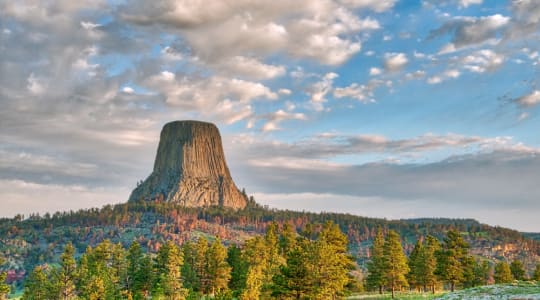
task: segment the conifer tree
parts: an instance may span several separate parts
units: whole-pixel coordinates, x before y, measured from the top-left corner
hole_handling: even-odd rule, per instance
[[[468,250],[469,246],[462,238],[458,231],[454,230],[448,230],[447,236],[444,240],[440,250],[437,253],[437,275],[444,281],[450,284],[451,291],[454,292],[456,284],[461,283],[464,279],[464,274],[465,260],[468,255]]]
[[[47,300],[55,297],[54,295],[50,295],[50,284],[48,276],[48,270],[43,266],[37,266],[25,281],[25,287],[23,295],[21,299],[24,300]]]
[[[197,258],[196,247],[194,243],[190,241],[186,241],[182,246],[182,251],[184,262],[181,269],[184,287],[192,291],[199,292],[200,284],[196,269],[197,263]]]
[[[538,281],[540,281],[540,263],[536,265],[533,275],[532,279]]]
[[[379,228],[375,237],[373,241],[373,244],[370,250],[370,256],[371,260],[367,263],[368,273],[369,271],[366,281],[369,289],[378,289],[381,295],[383,291],[383,288],[386,284],[386,278],[384,275],[385,269],[384,252],[383,254],[384,244],[384,236],[381,229]]]
[[[5,272],[0,272],[0,299],[5,299],[7,294],[10,292],[10,288],[8,284],[6,283],[7,273]],[[0,257],[0,266],[4,264],[5,263],[5,259],[2,257]]]
[[[144,255],[142,249],[140,245],[137,241],[133,241],[128,250],[127,259],[127,269],[126,286],[128,290],[130,295],[135,298],[135,294],[141,293],[140,289],[142,285],[139,281],[142,279],[137,277],[141,275],[142,260]]]
[[[246,279],[249,267],[246,261],[242,258],[241,253],[241,249],[234,245],[228,246],[227,255],[227,262],[231,268],[231,278],[229,282],[229,287],[233,292],[233,296],[238,296],[245,287],[246,285]]]
[[[508,283],[512,282],[513,279],[510,267],[509,266],[506,262],[502,261],[495,265],[494,278],[496,283]]]
[[[437,263],[436,253],[440,250],[441,246],[439,240],[429,234],[426,238],[421,256],[421,261],[423,262],[421,274],[420,281],[425,291],[428,285],[431,289],[432,293],[435,293],[435,287],[438,283],[436,273]]]
[[[490,273],[490,266],[488,260],[484,260],[475,264],[474,273],[474,277],[473,286],[476,286],[487,285],[489,279]]]
[[[208,285],[209,291],[212,295],[220,294],[227,289],[228,285],[231,275],[231,268],[228,264],[226,260],[227,256],[227,250],[222,244],[219,238],[215,238],[217,239],[212,243],[207,252],[206,258],[207,262]]]
[[[296,231],[290,223],[284,223],[283,226],[280,236],[279,241],[280,252],[282,257],[286,257],[288,252],[294,249],[295,249],[296,239],[297,235]]]
[[[159,250],[157,254],[155,268],[158,276],[156,279],[156,283],[158,290],[162,292],[167,299],[176,300],[186,299],[187,294],[187,290],[183,288],[182,282],[181,269],[183,262],[182,254],[178,246],[171,241],[167,241]]]
[[[395,290],[407,285],[407,281],[405,275],[409,272],[409,268],[407,264],[407,259],[403,252],[400,236],[397,232],[390,230],[386,238],[383,249],[384,257],[384,274],[392,293],[392,298],[395,298]]]
[[[345,287],[349,281],[348,273],[353,267],[352,259],[347,252],[348,241],[346,236],[341,231],[338,225],[331,222],[326,222],[323,227],[317,239],[311,248],[313,252],[312,256],[314,260],[312,263],[314,272],[312,273],[314,284],[316,287],[316,293],[314,298],[319,299],[335,299],[342,294]],[[405,263],[407,259],[403,256]]]
[[[195,258],[196,256],[195,265],[195,271],[197,275],[198,281],[199,290],[204,293],[208,292],[209,288],[209,275],[207,272],[207,260],[208,242],[206,238],[200,237],[197,242],[195,246]]]
[[[272,291],[271,296],[274,297],[288,299],[303,299],[312,293],[313,286],[312,277],[309,264],[309,253],[311,252],[309,248],[309,242],[303,238],[299,238],[297,242],[295,242],[295,248],[288,250],[285,264],[280,267],[280,272],[273,277],[272,283]]]
[[[53,290],[58,293],[59,299],[73,299],[76,295],[75,282],[77,278],[77,267],[76,262],[74,256],[75,250],[72,244],[68,243],[65,247],[64,251],[60,258],[60,269],[56,270],[53,273],[52,280]]]
[[[408,258],[409,273],[407,275],[407,279],[410,286],[419,289],[422,283],[420,283],[422,274],[422,270],[424,263],[422,260],[423,245],[421,240],[417,240],[417,241],[413,249]]]
[[[246,279],[246,286],[244,290],[241,294],[240,299],[245,300],[259,299],[261,295],[261,291],[262,287],[268,259],[268,254],[266,250],[266,244],[263,238],[257,236],[246,241],[244,247],[242,254],[242,258],[248,263],[249,267]]]
[[[510,264],[510,268],[513,278],[517,280],[526,280],[526,273],[523,265],[522,262],[516,259]]]

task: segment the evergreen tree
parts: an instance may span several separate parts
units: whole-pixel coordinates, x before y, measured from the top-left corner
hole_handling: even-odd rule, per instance
[[[490,275],[490,266],[488,260],[484,260],[480,262],[476,262],[474,270],[474,280],[472,286],[476,286],[487,285]]]
[[[46,300],[50,299],[55,298],[54,295],[50,295],[50,283],[48,274],[48,270],[43,266],[37,266],[29,275],[25,282],[25,287],[23,295],[21,299],[24,300]]]
[[[7,294],[10,292],[10,288],[8,284],[6,283],[7,273],[5,272],[0,272],[0,299],[5,299]],[[0,266],[4,264],[5,263],[5,259],[2,257],[0,257]]]
[[[444,281],[450,284],[451,291],[455,291],[455,285],[462,282],[465,279],[464,274],[465,260],[467,259],[469,246],[462,238],[458,231],[454,230],[448,230],[447,236],[444,240],[440,250],[437,253],[437,275]]]
[[[279,241],[280,252],[282,257],[286,257],[288,252],[294,249],[295,249],[296,239],[297,235],[296,231],[290,223],[284,223],[283,226],[280,236]]]
[[[508,283],[512,282],[513,279],[510,267],[509,266],[506,262],[502,261],[498,263],[495,266],[494,278],[496,283]]]
[[[196,247],[194,243],[190,241],[186,241],[182,246],[182,251],[184,259],[184,262],[181,269],[184,286],[188,289],[192,291],[199,292],[200,284],[196,269],[197,263],[197,258]]]
[[[533,275],[532,279],[538,281],[540,281],[540,263],[536,265]]]
[[[385,269],[384,252],[383,254],[384,244],[384,236],[381,229],[379,228],[375,237],[373,241],[373,245],[370,249],[370,261],[367,265],[368,271],[368,275],[366,281],[368,289],[378,289],[381,295],[383,291],[383,288],[386,284],[386,278],[384,275]]]
[[[127,259],[127,271],[126,286],[130,294],[133,298],[137,294],[141,293],[140,287],[142,286],[141,282],[138,282],[142,279],[137,277],[141,275],[142,260],[144,256],[142,249],[140,245],[137,241],[133,241],[128,250]]]
[[[284,264],[284,258],[280,254],[280,250],[277,224],[273,222],[268,225],[264,239],[265,239],[266,247],[268,255],[267,264],[264,269],[264,283],[262,289],[265,297],[267,297],[270,291],[269,291],[273,276],[279,272],[280,266]]]
[[[422,260],[422,252],[424,252],[422,241],[418,239],[413,249],[408,258],[409,273],[407,275],[407,279],[411,287],[415,287],[417,290],[422,285],[420,281],[422,270],[424,263]]]
[[[288,299],[301,299],[307,297],[311,294],[314,287],[313,284],[309,264],[309,252],[310,254],[309,243],[304,239],[302,238],[295,242],[295,248],[287,250],[286,264],[280,267],[280,272],[274,276],[272,281],[273,283],[271,296],[274,297]]]
[[[211,245],[207,252],[206,258],[207,262],[207,274],[209,275],[208,286],[209,290],[212,295],[220,294],[227,289],[228,285],[231,275],[231,268],[226,261],[227,255],[227,250],[222,244],[219,238],[217,238]]]
[[[511,272],[514,279],[519,280],[526,280],[526,273],[523,265],[522,262],[516,259],[517,260],[512,261],[512,262],[510,265]]]
[[[233,292],[233,296],[239,296],[242,290],[245,289],[246,283],[246,279],[249,267],[247,261],[244,260],[241,255],[241,250],[236,245],[232,245],[228,247],[227,256],[227,262],[231,268],[231,278],[229,282],[229,287]]]
[[[56,270],[53,273],[52,280],[53,290],[58,293],[59,299],[73,299],[76,295],[76,291],[75,284],[77,277],[77,267],[76,262],[74,256],[75,250],[72,244],[68,243],[65,248],[63,253],[60,258],[60,269]]]
[[[332,222],[328,222],[323,225],[323,228],[314,244],[311,248],[314,250],[312,256],[314,260],[312,263],[314,272],[312,274],[316,293],[314,298],[319,299],[336,299],[336,297],[342,295],[345,287],[349,281],[348,271],[352,269],[353,265],[352,259],[347,252],[348,240],[346,236],[341,232],[338,225]],[[403,256],[405,263],[406,265],[406,258]]]
[[[240,299],[247,300],[259,299],[261,295],[261,291],[262,287],[268,259],[268,254],[266,250],[266,244],[263,238],[257,236],[246,241],[242,253],[242,258],[248,263],[249,267],[246,279],[246,286],[244,290],[241,294]]]
[[[199,291],[204,292],[202,293],[207,293],[209,289],[209,275],[207,272],[207,260],[208,242],[206,238],[200,237],[197,242],[195,246],[195,258],[196,256],[195,265],[195,271],[197,275]]]
[[[154,287],[158,294],[162,293],[167,299],[174,300],[178,300],[185,299],[188,293],[186,289],[183,288],[182,282],[181,269],[183,262],[182,254],[178,246],[171,241],[167,241],[159,250],[156,256],[155,269],[158,275],[156,282]]]
[[[434,236],[428,235],[426,239],[425,244],[421,253],[422,268],[420,273],[420,282],[425,290],[428,285],[431,289],[432,293],[435,293],[435,287],[437,283],[437,277],[435,273],[436,272],[437,264],[436,253],[440,250],[441,246],[439,242]]]
[[[409,272],[409,268],[407,264],[407,259],[403,252],[400,236],[397,232],[390,230],[386,238],[383,249],[384,257],[384,274],[392,292],[392,298],[395,298],[395,289],[407,285],[407,281],[405,275]]]

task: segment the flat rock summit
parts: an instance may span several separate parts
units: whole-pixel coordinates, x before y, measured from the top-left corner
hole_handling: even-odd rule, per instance
[[[205,122],[191,121],[176,121],[168,123],[162,129],[153,171],[145,181],[134,189],[129,199],[131,201],[143,199],[148,200],[159,198],[172,202],[177,202],[190,207],[223,206],[238,209],[245,207],[247,202],[246,197],[239,191],[231,177],[225,158],[220,135],[218,128],[214,124]]]

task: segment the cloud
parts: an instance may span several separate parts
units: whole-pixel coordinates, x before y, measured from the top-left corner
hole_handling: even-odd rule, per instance
[[[464,56],[460,59],[460,63],[464,66],[463,67],[471,72],[478,73],[483,73],[487,71],[492,71],[499,67],[504,62],[505,58],[504,54],[497,53],[492,50],[488,49],[483,49],[474,52],[470,54]]]
[[[378,68],[374,67],[372,67],[371,69],[370,67],[369,74],[372,76],[376,76],[381,74],[382,72],[382,70]]]
[[[381,28],[378,22],[372,18],[360,19],[349,8],[364,8],[382,11],[392,7],[394,1],[385,1],[381,3],[356,1],[342,5],[332,1],[318,0],[302,5],[281,0],[270,2],[235,1],[224,3],[214,3],[210,5],[194,2],[180,2],[169,0],[163,2],[158,6],[148,4],[144,1],[136,1],[120,8],[119,14],[124,21],[140,26],[150,27],[154,26],[172,32],[180,31],[189,44],[196,56],[207,62],[218,62],[233,57],[251,54],[261,57],[281,51],[295,57],[312,59],[324,64],[333,65],[342,64],[361,49],[361,44],[354,36],[360,32]]]
[[[524,95],[516,99],[515,98],[515,102],[521,106],[526,107],[531,107],[540,104],[540,92],[539,90],[535,90],[528,94]]]
[[[324,108],[324,103],[327,101],[326,96],[333,88],[333,82],[335,78],[339,77],[339,75],[333,72],[329,72],[324,75],[321,80],[311,85],[307,93],[310,95],[310,103],[313,109],[317,111],[322,111]]]
[[[375,102],[374,95],[377,88],[383,86],[392,87],[392,81],[386,81],[374,79],[369,80],[367,84],[362,84],[354,83],[346,87],[341,87],[335,88],[333,93],[334,97],[339,98],[352,98],[364,103],[371,103]]]
[[[443,47],[440,52],[442,54],[448,53],[467,46],[477,46],[489,40],[498,38],[501,34],[501,30],[505,28],[510,23],[510,18],[499,14],[481,17],[455,17],[430,33],[428,39],[431,39],[449,34],[451,37],[451,42]]]
[[[235,56],[223,62],[217,67],[221,70],[226,74],[235,74],[247,78],[254,80],[261,80],[270,79],[282,76],[286,74],[286,69],[283,65],[277,66],[273,65],[265,64],[256,59],[249,57],[239,56]]]
[[[390,10],[394,6],[397,1],[398,0],[341,0],[342,3],[355,8],[360,9],[370,9],[376,12],[384,12]]]
[[[259,116],[258,118],[266,121],[262,128],[262,131],[265,132],[271,131],[280,130],[279,124],[284,121],[291,120],[300,120],[304,121],[308,119],[304,113],[294,113],[285,111],[280,109],[272,113],[264,114]]]
[[[407,56],[403,53],[386,53],[385,55],[385,59],[384,64],[385,70],[390,71],[392,72],[401,70],[408,62]]]
[[[459,0],[459,4],[461,8],[462,7],[467,8],[468,6],[475,5],[479,5],[483,3],[483,0]]]

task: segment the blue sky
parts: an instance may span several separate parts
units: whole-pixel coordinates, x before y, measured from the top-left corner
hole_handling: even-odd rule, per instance
[[[393,218],[436,217],[474,218],[486,223],[528,231],[540,231],[540,168],[539,103],[539,50],[540,2],[533,0],[498,1],[476,0],[403,1],[396,0],[228,1],[8,1],[0,0],[0,191],[3,215],[81,208],[125,201],[136,182],[146,177],[151,171],[161,126],[171,120],[196,119],[217,123],[222,133],[228,163],[236,183],[262,203],[283,208],[348,212],[367,216]]]

